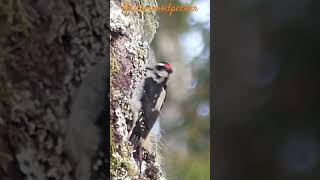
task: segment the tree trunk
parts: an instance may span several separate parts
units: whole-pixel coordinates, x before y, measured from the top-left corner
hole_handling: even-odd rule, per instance
[[[124,12],[121,7],[125,6],[128,1],[122,0],[119,1],[111,0],[110,7],[111,7],[110,20],[110,57],[111,75],[110,80],[111,84],[110,89],[110,120],[111,134],[111,167],[110,171],[112,179],[146,179],[150,180],[159,179],[165,179],[161,167],[160,155],[158,153],[154,161],[143,161],[140,168],[140,161],[133,158],[134,149],[128,145],[128,132],[132,127],[133,112],[130,105],[134,103],[132,97],[133,92],[140,82],[146,75],[145,68],[149,65],[155,63],[154,56],[150,46],[157,29],[158,25],[157,17],[155,12]],[[145,6],[150,5],[154,6],[158,3],[154,0],[149,0],[135,1],[131,0],[128,5],[140,5]]]
[[[0,90],[0,179],[30,179],[34,180],[57,179],[66,180],[75,179],[79,180],[98,179],[107,179],[105,169],[102,164],[105,153],[98,153],[105,151],[101,147],[102,134],[96,122],[100,120],[105,99],[101,98],[105,95],[104,87],[106,83],[103,79],[107,76],[106,45],[106,35],[104,27],[107,17],[108,7],[106,1],[102,0],[87,1],[73,0],[57,0],[53,1],[41,0],[36,1],[30,0],[5,0],[0,3]]]

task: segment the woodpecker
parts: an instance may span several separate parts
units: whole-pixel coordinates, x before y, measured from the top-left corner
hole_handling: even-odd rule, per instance
[[[165,101],[166,96],[167,92],[167,82],[169,77],[172,72],[172,67],[169,63],[165,62],[159,62],[153,67],[147,67],[146,69],[150,72],[148,76],[142,81],[137,89],[133,95],[134,102],[134,123],[129,133],[129,141],[134,148],[135,148],[139,145],[143,146],[144,141],[146,140],[159,115],[161,109]]]

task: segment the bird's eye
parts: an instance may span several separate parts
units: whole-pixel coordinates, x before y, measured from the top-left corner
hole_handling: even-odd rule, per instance
[[[156,69],[160,71],[164,69],[164,67],[162,66],[158,66],[160,65],[156,66]]]

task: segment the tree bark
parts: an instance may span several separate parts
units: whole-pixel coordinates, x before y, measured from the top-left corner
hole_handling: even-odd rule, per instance
[[[111,75],[110,80],[111,84],[110,89],[110,128],[111,140],[111,167],[110,171],[112,179],[146,179],[150,180],[159,179],[165,179],[161,167],[160,154],[154,161],[143,161],[141,170],[140,167],[140,162],[133,158],[134,149],[128,145],[128,131],[132,128],[133,120],[133,112],[131,106],[133,102],[132,95],[141,80],[146,76],[146,72],[145,68],[149,65],[155,63],[154,56],[150,46],[158,27],[157,17],[155,12],[124,12],[121,7],[125,5],[139,5],[146,6],[150,5],[154,6],[158,3],[154,0],[145,0],[141,1],[135,0],[129,2],[124,0],[117,1],[111,0],[110,7],[111,7],[110,20],[110,57]]]
[[[106,36],[104,26],[109,8],[104,0],[85,1],[75,0],[57,0],[53,1],[41,0],[36,1],[30,0],[6,0],[0,2],[0,22],[1,26],[0,39],[0,136],[0,179],[30,179],[34,180],[57,179],[61,180],[80,179],[107,179],[105,170],[102,166],[102,162],[105,155],[104,151],[101,147],[101,135],[99,127],[95,125],[101,116],[104,103],[102,98],[106,91],[102,90],[106,83],[102,79],[107,76],[106,45]]]

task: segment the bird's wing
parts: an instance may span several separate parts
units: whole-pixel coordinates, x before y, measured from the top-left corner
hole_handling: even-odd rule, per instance
[[[160,94],[159,93],[159,97],[156,103],[154,110],[157,110],[159,113],[165,101],[166,97],[166,92],[164,88],[162,88],[162,90]]]

